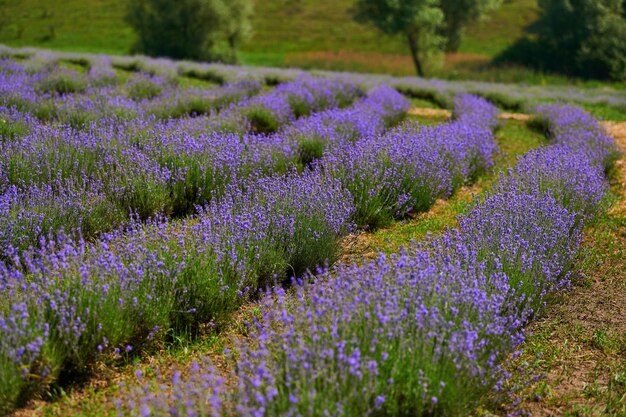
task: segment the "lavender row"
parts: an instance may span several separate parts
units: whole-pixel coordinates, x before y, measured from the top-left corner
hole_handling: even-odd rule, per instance
[[[354,199],[341,181],[330,176],[328,170],[317,169],[288,175],[245,180],[242,187],[233,190],[206,206],[199,215],[187,221],[174,223],[162,218],[142,227],[139,223],[127,230],[106,235],[104,239],[91,244],[63,237],[47,240],[36,250],[8,253],[11,262],[5,265],[2,278],[5,303],[3,309],[6,373],[13,381],[2,389],[9,407],[23,393],[53,382],[60,372],[72,367],[80,369],[93,361],[97,356],[115,351],[119,353],[161,337],[171,328],[193,331],[202,323],[217,321],[243,301],[248,294],[273,282],[286,282],[291,275],[301,276],[308,270],[336,258],[338,238],[354,229]],[[393,90],[383,89],[369,97],[372,107],[368,114],[375,125],[384,127],[384,120],[394,120],[399,111],[406,108]],[[366,99],[356,106],[365,110]]]
[[[202,133],[206,128],[203,118],[155,125],[140,121],[99,129],[93,132],[78,132],[71,129],[55,129],[14,113],[10,124],[30,127],[32,134],[15,139],[3,149],[4,170],[2,204],[3,218],[8,219],[0,231],[3,253],[10,246],[20,249],[36,243],[51,230],[55,231],[64,228],[67,232],[80,227],[83,235],[93,236],[126,219],[128,209],[143,218],[159,213],[180,215],[192,212],[194,205],[204,203],[229,188],[237,187],[248,175],[256,176],[286,169],[293,162],[297,162],[296,145],[285,131],[272,135],[245,135],[241,138],[234,134],[222,133]],[[407,108],[394,90],[377,89],[361,101],[348,113],[368,115],[367,123],[380,127],[383,117],[399,117]],[[356,120],[345,118],[342,125],[344,129]],[[309,124],[306,118],[288,128]],[[346,111],[336,110],[338,114]]]
[[[554,102],[571,102],[585,104],[604,104],[622,110],[626,104],[626,96],[623,91],[609,88],[582,88],[559,86],[536,86],[470,81],[458,81],[431,79],[422,79],[414,77],[395,77],[384,75],[353,73],[339,73],[323,71],[316,73],[333,79],[342,76],[363,86],[370,87],[383,84],[393,87],[405,93],[430,100],[443,107],[452,107],[455,95],[468,93],[482,96],[509,110],[522,111],[532,110],[532,103],[549,101]],[[296,69],[250,67],[184,62],[177,62],[165,59],[156,59],[138,56],[134,57],[111,57],[88,54],[73,54],[30,49],[13,49],[5,48],[0,53],[8,57],[17,56],[45,62],[62,60],[85,63],[88,65],[101,66],[104,60],[105,65],[145,72],[169,78],[179,75],[222,83],[252,79],[271,84],[289,81],[301,76],[306,72]]]
[[[608,184],[602,172],[617,153],[613,142],[586,113],[574,108],[550,106],[537,109],[539,116],[547,123],[554,145],[528,153],[503,177],[497,187],[459,219],[459,228],[388,258],[381,254],[377,260],[365,266],[343,266],[318,272],[316,282],[298,282],[293,296],[279,289],[267,295],[263,303],[262,316],[253,324],[248,341],[240,346],[235,376],[238,385],[232,389],[207,364],[193,366],[188,379],[176,374],[169,386],[145,381],[144,385],[128,389],[118,403],[120,412],[136,415],[167,415],[178,412],[205,415],[355,415],[462,415],[472,412],[486,393],[502,392],[507,375],[500,364],[516,352],[524,338],[523,325],[544,305],[546,294],[568,285],[584,225],[597,211]]]
[[[0,62],[0,81],[1,103],[8,108],[14,106],[23,111],[28,111],[43,120],[59,120],[81,129],[102,118],[125,119],[145,118],[152,115],[164,119],[183,116],[208,114],[214,118],[219,110],[230,107],[224,116],[214,122],[238,130],[247,129],[275,131],[279,125],[305,114],[326,108],[348,105],[359,93],[358,89],[351,83],[309,77],[304,75],[261,96],[253,98],[260,90],[260,84],[254,80],[242,80],[215,88],[203,89],[179,86],[177,80],[144,73],[132,74],[123,84],[111,69],[92,67],[84,74],[60,66],[54,61],[31,68],[26,64],[5,60]],[[233,108],[232,104],[250,97],[244,105]]]
[[[233,192],[206,207],[201,215],[184,222],[170,223],[163,219],[110,234],[95,243],[76,242],[62,236],[44,243],[36,250],[10,254],[12,263],[2,266],[0,281],[3,300],[0,304],[0,356],[3,362],[0,368],[0,403],[8,409],[15,406],[18,399],[55,381],[60,373],[73,369],[81,373],[97,356],[123,352],[164,337],[171,328],[193,332],[203,323],[217,322],[258,288],[334,258],[338,238],[352,230],[350,219],[353,210],[349,194],[336,182],[314,173],[263,178],[247,184],[248,192]]]
[[[443,108],[452,108],[454,101],[454,97],[460,94],[471,94],[480,96],[507,110],[526,112],[532,112],[535,103],[554,102],[569,102],[594,105],[601,104],[613,107],[618,110],[623,110],[626,105],[626,95],[623,90],[609,87],[592,88],[588,87],[575,87],[552,85],[528,85],[520,83],[507,83],[429,79],[413,77],[397,77],[385,75],[350,73],[342,73],[347,79],[365,86],[381,84],[388,85],[407,95],[428,100]],[[333,76],[334,72],[319,72],[324,75]]]
[[[162,119],[191,115],[210,114],[244,98],[257,94],[260,90],[260,84],[255,81],[242,81],[215,88],[205,89],[178,86],[177,81],[141,73],[133,74],[124,82],[110,70],[95,67],[83,74],[73,70],[52,65],[31,69],[25,64],[8,61],[1,61],[0,88],[3,106],[15,107],[22,111],[31,113],[44,121],[59,121],[77,128],[85,128],[102,118],[109,118],[126,120],[141,117],[155,116]]]
[[[0,347],[4,360],[0,381],[10,381],[0,387],[0,398],[7,408],[13,407],[18,399],[56,380],[60,372],[70,369],[81,370],[99,356],[124,351],[162,337],[171,329],[195,331],[200,324],[219,320],[259,288],[276,281],[286,281],[289,276],[301,274],[317,265],[333,261],[336,255],[338,238],[353,230],[353,203],[349,192],[336,180],[320,171],[307,170],[301,174],[291,170],[285,175],[253,175],[241,179],[239,186],[216,198],[195,217],[171,224],[166,218],[160,218],[143,225],[139,221],[124,230],[104,235],[101,239],[91,244],[65,236],[42,238],[40,247],[22,252],[9,246],[6,255],[9,259],[0,272],[4,302],[0,303],[2,343]],[[381,89],[360,101],[356,106],[364,108],[370,103],[374,108],[369,115],[383,119],[399,111],[398,106],[384,104],[400,98],[396,91]],[[249,145],[257,151],[281,135],[255,136],[257,142]]]
[[[201,117],[162,121],[147,117],[131,121],[105,118],[100,119],[87,130],[77,130],[64,125],[56,126],[40,122],[29,114],[22,114],[13,109],[3,109],[2,144],[0,148],[0,215],[7,220],[0,229],[0,244],[4,253],[9,246],[25,249],[50,231],[81,229],[83,236],[94,236],[126,221],[130,212],[146,218],[155,214],[183,216],[193,212],[195,205],[205,203],[228,188],[236,186],[247,176],[284,170],[296,160],[283,136],[246,133],[255,120],[264,120],[274,124],[274,130],[281,124],[294,122],[298,116],[328,108],[347,105],[361,93],[354,85],[318,79],[304,78],[278,87],[269,93],[233,104],[215,117]]]
[[[342,109],[338,108],[315,114],[299,123],[286,126],[279,133],[292,149],[296,150],[299,162],[304,166],[312,167],[314,162],[319,159],[330,150],[337,148],[342,148],[350,144],[355,144],[367,138],[372,139],[377,138],[404,118],[410,106],[408,100],[391,88],[385,86],[381,86],[374,89],[372,94],[365,100],[358,102],[353,107]]]
[[[355,142],[336,141],[317,166],[334,178],[338,178],[354,198],[356,210],[355,221],[360,228],[374,228],[384,226],[408,213],[427,211],[438,198],[447,198],[459,187],[492,167],[494,156],[497,150],[492,130],[497,125],[498,115],[495,107],[483,99],[474,96],[462,95],[457,97],[455,104],[455,117],[452,122],[433,127],[425,127],[415,123],[406,123],[381,136],[367,135]]]

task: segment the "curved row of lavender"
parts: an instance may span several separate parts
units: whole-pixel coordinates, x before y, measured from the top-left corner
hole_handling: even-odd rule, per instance
[[[163,119],[191,114],[209,114],[247,97],[258,94],[261,87],[257,81],[244,80],[219,87],[201,88],[180,86],[175,79],[142,73],[133,73],[126,76],[118,76],[106,62],[95,63],[81,72],[66,67],[54,60],[39,62],[2,60],[0,88],[2,95],[2,104],[7,107],[15,106],[20,110],[33,114],[45,121],[61,121],[78,128],[85,127],[101,118],[134,119],[138,117],[152,116]]]
[[[291,163],[297,162],[297,154],[282,134],[253,132],[272,132],[298,123],[298,118],[326,109],[342,108],[357,100],[356,108],[366,106],[380,94],[358,100],[362,93],[354,84],[304,77],[277,87],[268,93],[252,96],[261,88],[257,83],[244,81],[209,91],[213,101],[233,102],[219,111],[215,108],[207,114],[161,120],[150,113],[149,109],[175,102],[174,95],[185,94],[184,89],[171,85],[153,97],[130,98],[133,86],[138,83],[159,88],[162,81],[146,75],[131,77],[126,84],[99,87],[97,75],[57,74],[61,69],[54,67],[30,72],[25,65],[5,61],[0,64],[0,99],[5,105],[22,103],[21,109],[1,107],[0,186],[0,235],[0,257],[12,249],[22,250],[36,244],[51,231],[63,230],[70,233],[80,228],[82,235],[91,238],[125,223],[132,214],[144,219],[157,214],[181,218],[195,211],[195,205],[202,204],[236,186],[247,177],[286,171]],[[88,125],[68,126],[65,120],[47,120],[37,110],[43,105],[60,112],[68,102],[80,107],[79,113],[92,120]],[[66,82],[86,85],[84,90],[65,91],[60,87]],[[38,86],[55,80],[55,89],[49,92],[40,91]],[[91,106],[95,101],[103,105],[97,108]],[[32,109],[23,103],[34,103]]]
[[[443,107],[452,107],[454,97],[459,94],[467,93],[479,95],[494,101],[509,110],[526,111],[537,102],[570,102],[584,104],[602,104],[622,110],[626,107],[626,94],[623,90],[603,88],[578,88],[574,87],[493,83],[489,82],[424,79],[413,77],[396,77],[385,75],[354,73],[341,73],[325,71],[319,71],[315,73],[334,79],[340,76],[364,86],[388,85],[406,93],[431,100]],[[110,57],[98,55],[56,52],[34,49],[14,49],[3,47],[0,51],[0,56],[12,56],[24,57],[37,62],[65,60],[85,65],[91,62],[105,61],[113,67],[155,74],[166,77],[181,75],[224,83],[233,81],[253,79],[264,82],[276,83],[294,79],[306,73],[302,70],[294,69],[248,67],[190,62],[178,62],[166,59],[158,59],[140,56],[130,57]]]
[[[176,372],[170,382],[145,380],[144,385],[123,390],[118,405],[120,413],[134,415],[192,415],[215,416],[231,415],[260,416],[467,415],[490,393],[502,392],[507,375],[501,363],[517,353],[524,336],[523,325],[544,305],[546,293],[567,287],[585,223],[596,214],[608,186],[604,174],[618,153],[614,143],[591,117],[576,107],[543,106],[536,109],[537,124],[545,126],[553,144],[524,155],[490,192],[459,219],[459,228],[389,257],[383,256],[365,266],[340,266],[319,271],[315,277],[296,282],[295,292],[289,294],[278,288],[265,297],[260,318],[251,326],[249,337],[239,346],[234,388],[207,363],[193,365],[186,379]]]
[[[460,186],[472,180],[492,167],[493,157],[497,150],[492,131],[498,123],[498,113],[495,107],[483,99],[469,95],[459,95],[455,101],[455,113],[452,121],[435,127],[425,127],[415,123],[406,123],[381,136],[369,135],[355,143],[339,144],[332,147],[318,162],[318,167],[334,178],[339,178],[344,186],[350,191],[355,203],[355,222],[359,228],[374,228],[387,225],[394,219],[400,218],[410,212],[427,211],[438,198],[447,198]]]
[[[356,201],[348,190],[352,180],[332,175],[337,171],[332,158],[324,159],[335,147],[351,153],[358,143],[372,143],[377,138],[391,147],[379,150],[380,164],[371,166],[384,184],[394,185],[399,170],[406,179],[423,173],[409,168],[420,158],[451,161],[444,168],[455,167],[447,175],[458,179],[459,171],[471,176],[478,158],[470,155],[485,154],[479,166],[490,167],[494,140],[486,144],[483,135],[456,137],[457,130],[421,129],[410,125],[384,133],[408,109],[408,103],[393,89],[379,88],[350,108],[332,110],[313,115],[301,123],[320,123],[328,128],[326,136],[315,135],[316,140],[327,140],[328,149],[302,173],[290,170],[284,175],[251,175],[203,208],[198,215],[184,221],[170,222],[165,218],[157,218],[145,224],[137,222],[123,230],[107,234],[93,244],[63,236],[42,240],[38,248],[25,251],[9,250],[6,254],[10,261],[0,266],[1,302],[0,397],[9,409],[54,381],[63,373],[80,371],[100,355],[124,352],[156,338],[161,339],[172,329],[197,330],[202,323],[216,322],[239,305],[250,292],[333,260],[336,255],[338,238],[355,228],[355,206],[366,200]],[[297,133],[296,125],[289,125],[275,135],[264,136],[248,146],[254,151],[282,136],[282,144],[300,155],[302,141],[310,140]],[[474,117],[460,116],[450,125],[491,126],[498,116],[484,100],[478,100]],[[411,144],[418,146],[420,142],[433,142],[423,149],[435,155],[410,155],[402,162],[400,150]],[[396,207],[401,200],[408,211],[406,195],[411,190],[408,181],[397,191],[399,201],[388,201],[395,217],[402,214]],[[452,191],[434,185],[430,195],[443,196]],[[372,184],[372,199],[382,189]],[[475,99],[462,96],[459,106],[466,101]],[[393,169],[384,166],[383,161],[391,161]],[[393,174],[392,181],[383,178]],[[403,135],[403,141],[393,140]]]

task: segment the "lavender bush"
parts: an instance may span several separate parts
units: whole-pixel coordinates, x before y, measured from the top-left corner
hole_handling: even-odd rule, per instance
[[[288,283],[296,275],[293,297],[279,287],[265,296],[261,318],[251,326],[250,339],[239,350],[235,389],[228,388],[205,361],[191,369],[189,380],[175,374],[169,386],[147,383],[119,400],[120,411],[133,414],[278,415],[399,415],[467,414],[486,392],[502,387],[501,361],[515,350],[523,338],[523,326],[542,307],[547,293],[567,286],[584,225],[596,213],[607,187],[603,176],[617,154],[613,143],[592,118],[576,109],[550,106],[537,109],[538,119],[555,144],[525,155],[488,195],[460,218],[458,229],[367,265],[327,267],[312,277],[307,271],[336,259],[338,238],[358,227],[376,227],[413,211],[423,210],[492,166],[497,112],[486,100],[466,95],[456,96],[453,122],[431,128],[408,123],[398,126],[410,103],[390,87],[373,88],[365,97],[355,83],[280,71],[251,73],[240,69],[134,58],[61,55],[32,52],[24,63],[1,59],[0,74],[0,256],[0,412],[7,412],[70,372],[83,372],[97,358],[126,355],[172,331],[194,332],[206,323],[218,323],[250,295],[269,285]],[[176,85],[177,73],[193,70],[222,84],[202,90]],[[277,87],[263,94],[256,80],[281,81]],[[119,80],[113,67],[134,72]],[[75,71],[62,68],[68,58],[77,66]]]
[[[326,150],[349,143],[353,143],[365,138],[378,136],[386,130],[401,121],[409,107],[408,101],[397,92],[387,87],[379,87],[370,91],[366,97],[357,102],[350,108],[337,108],[315,114],[297,123],[287,126],[278,133],[297,149],[299,162],[304,165],[309,166],[323,155]]]
[[[368,135],[354,142],[337,143],[319,163],[319,167],[334,177],[339,178],[354,198],[357,211],[355,220],[358,226],[372,228],[383,226],[409,212],[427,211],[437,199],[450,196],[455,189],[491,167],[496,147],[491,129],[497,120],[497,111],[485,100],[468,98],[460,99],[457,119],[450,123],[434,127],[423,127],[415,123],[407,123],[382,136]],[[463,104],[472,99],[471,106]]]
[[[20,254],[16,251],[7,254],[13,262],[0,266],[2,299],[0,317],[9,323],[18,320],[13,312],[19,302],[23,303],[22,319],[17,324],[0,329],[4,342],[0,355],[14,365],[2,368],[0,381],[21,381],[16,385],[8,382],[0,391],[5,403],[14,407],[22,396],[56,378],[61,372],[84,369],[100,352],[131,350],[132,346],[149,341],[167,329],[194,331],[199,324],[218,320],[242,302],[246,295],[265,285],[304,271],[335,257],[338,237],[351,231],[350,218],[353,210],[348,193],[337,182],[312,172],[302,175],[295,173],[252,180],[245,185],[250,192],[235,192],[217,200],[206,208],[197,217],[181,223],[169,223],[164,218],[145,225],[136,224],[122,232],[115,232],[91,245],[62,236],[42,241],[41,247]],[[13,350],[31,352],[27,356],[12,354]],[[21,369],[38,369],[20,374]]]
[[[13,82],[16,74],[22,77],[24,85],[11,86],[11,94],[17,94],[25,105],[21,112],[13,108],[2,108],[5,144],[0,150],[0,171],[2,210],[7,222],[0,225],[0,256],[4,257],[10,246],[22,250],[37,244],[42,236],[62,229],[74,236],[79,228],[83,236],[91,238],[120,226],[132,214],[146,219],[157,214],[181,218],[195,212],[195,207],[206,203],[229,188],[240,187],[247,177],[285,172],[297,161],[290,142],[282,135],[269,136],[246,133],[251,127],[244,114],[252,107],[266,111],[286,103],[284,123],[297,118],[289,102],[303,99],[310,112],[330,107],[347,105],[361,93],[353,84],[312,78],[301,78],[265,95],[252,98],[260,88],[257,81],[240,81],[205,92],[178,89],[172,79],[148,74],[134,75],[123,85],[95,84],[88,80],[92,72],[72,75],[87,84],[84,90],[37,92],[35,87],[58,72],[56,63],[30,73],[25,66],[5,66],[0,75],[7,82]],[[193,110],[194,94],[197,99],[210,100],[209,115],[162,120],[183,108],[197,116],[201,111]],[[38,120],[44,107],[54,112]],[[229,107],[222,115],[218,111],[220,107]],[[73,79],[62,71],[64,78]]]
[[[36,123],[35,130],[7,148],[7,184],[14,191],[6,205],[8,215],[23,201],[35,202],[41,192],[26,194],[16,189],[32,190],[53,185],[48,193],[61,193],[59,217],[66,217],[73,195],[63,190],[77,190],[76,198],[90,198],[77,206],[76,222],[65,225],[86,227],[79,215],[94,207],[105,207],[113,195],[114,207],[131,206],[139,219],[157,212],[185,213],[194,202],[213,200],[191,220],[171,224],[165,217],[132,225],[90,244],[70,235],[46,236],[53,215],[23,217],[6,232],[4,278],[8,299],[23,297],[28,312],[33,309],[44,316],[34,320],[26,344],[43,339],[43,347],[26,362],[7,369],[9,378],[21,378],[16,390],[6,392],[7,403],[15,404],[20,398],[56,379],[60,373],[85,368],[100,352],[127,351],[171,328],[195,331],[199,324],[218,320],[258,288],[304,274],[309,269],[335,259],[338,238],[352,230],[353,198],[340,181],[321,168],[278,176],[249,168],[277,166],[272,159],[280,147],[286,156],[294,149],[292,139],[279,134],[268,136],[201,132],[204,120],[191,124],[188,120],[160,122],[147,121],[114,123],[84,131]],[[372,141],[398,120],[406,109],[406,102],[393,90],[380,88],[354,106],[367,115],[367,122],[352,109],[349,128],[356,143]],[[19,366],[34,367],[45,370],[46,378],[33,378],[31,373],[17,377],[14,370]],[[20,233],[41,242],[38,248],[21,252]],[[322,92],[312,98],[322,97],[320,107],[334,94]],[[439,153],[452,154],[455,145],[447,144]],[[50,153],[44,142],[64,151]],[[35,160],[34,169],[27,169],[27,159]],[[106,177],[113,163],[115,175]],[[403,149],[397,146],[394,151],[398,156]],[[10,309],[3,312],[9,318]]]

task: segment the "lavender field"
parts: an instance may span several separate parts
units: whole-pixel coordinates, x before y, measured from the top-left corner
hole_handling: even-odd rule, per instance
[[[5,49],[0,56],[0,415],[33,408],[32,403],[56,401],[53,394],[96,376],[101,365],[124,371],[183,338],[192,345],[207,335],[220,335],[240,310],[255,309],[242,334],[220,353],[230,365],[216,368],[214,356],[204,355],[169,375],[137,371],[132,383],[121,384],[107,399],[106,414],[115,415],[162,416],[392,416],[469,415],[494,402],[503,413],[521,413],[508,363],[522,354],[527,325],[541,313],[551,297],[569,288],[578,266],[585,231],[607,207],[610,176],[620,155],[619,148],[594,117],[569,103],[626,108],[626,97],[617,92],[546,89],[538,91],[512,86],[211,65],[152,59]],[[341,261],[345,236],[371,233],[416,218],[484,176],[493,178],[493,186],[475,198],[443,233],[433,233],[393,253],[381,253],[353,264]],[[502,128],[501,109],[529,112],[528,128],[546,135],[546,144],[525,153],[500,173],[502,153],[496,137]],[[408,116],[416,97],[450,109],[453,117],[431,126]]]

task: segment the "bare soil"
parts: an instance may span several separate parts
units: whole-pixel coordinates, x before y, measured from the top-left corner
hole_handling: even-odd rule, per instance
[[[424,108],[420,108],[414,107],[409,109],[408,114],[410,115],[428,117],[442,117],[449,118],[453,114],[448,110],[442,109]]]

